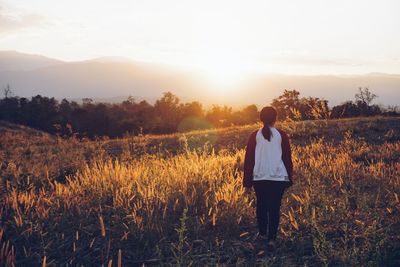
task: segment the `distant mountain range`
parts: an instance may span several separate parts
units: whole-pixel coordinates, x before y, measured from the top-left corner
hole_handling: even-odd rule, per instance
[[[36,69],[44,67],[59,65],[64,63],[63,61],[42,56],[38,55],[34,55],[21,53],[14,51],[0,51],[0,71],[27,71]]]
[[[163,92],[170,91],[178,96],[184,101],[198,100],[206,104],[217,103],[215,104],[241,105],[252,104],[265,105],[282,93],[284,89],[295,89],[301,92],[302,96],[315,96],[329,100],[331,105],[340,103],[346,100],[353,99],[358,87],[368,87],[379,96],[376,102],[386,105],[400,105],[400,75],[396,74],[374,73],[363,75],[293,75],[271,74],[253,74],[241,82],[223,90],[216,85],[205,82],[205,77],[193,71],[167,65],[139,62],[123,58],[104,57],[91,60],[76,62],[67,62],[37,55],[32,55],[11,51],[0,51],[0,88],[10,85],[15,95],[27,97],[39,94],[58,98],[79,99],[88,97],[98,101],[109,102],[119,102],[131,95],[138,100],[144,99],[151,102],[160,97]]]

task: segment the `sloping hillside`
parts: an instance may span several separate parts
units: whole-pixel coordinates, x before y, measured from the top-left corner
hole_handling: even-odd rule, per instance
[[[155,265],[208,266],[398,266],[400,262],[399,203],[400,118],[386,118],[378,117],[330,121],[305,122],[280,124],[291,135],[295,169],[294,184],[285,194],[282,205],[282,212],[277,251],[269,253],[263,245],[252,241],[257,230],[254,212],[255,200],[253,193],[245,193],[241,182],[245,143],[249,133],[259,126],[254,125],[170,135],[133,137],[117,140],[80,141],[73,138],[64,139],[39,133],[33,130],[2,123],[0,143],[0,204],[0,247],[4,248],[0,256],[0,264],[7,262],[20,266],[52,265],[69,266],[111,265],[117,261],[129,266]]]
[[[33,178],[41,180],[46,178],[63,180],[67,174],[71,174],[96,158],[117,158],[122,161],[131,159],[144,154],[156,154],[160,156],[178,154],[188,150],[231,151],[243,148],[246,144],[249,134],[261,125],[251,125],[236,127],[232,127],[163,135],[132,136],[120,139],[81,140],[74,138],[66,139],[41,132],[31,128],[0,121],[0,168],[3,174],[9,164],[18,166],[18,173],[12,174],[7,172],[9,176],[29,175]],[[377,144],[385,142],[394,142],[400,140],[400,118],[390,117],[377,117],[373,118],[359,118],[325,121],[314,121],[286,123],[281,123],[277,125],[288,132],[294,144],[303,145],[308,144],[322,137],[326,142],[341,141],[345,136],[368,141],[366,142]]]

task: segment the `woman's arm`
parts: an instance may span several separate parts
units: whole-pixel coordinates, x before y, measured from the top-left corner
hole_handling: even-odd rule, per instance
[[[250,188],[253,184],[253,172],[255,161],[255,157],[256,137],[257,131],[255,131],[249,136],[246,148],[244,164],[244,169],[243,186],[247,188]]]
[[[288,173],[290,182],[293,183],[293,165],[292,158],[291,147],[290,143],[289,138],[285,132],[281,130],[278,131],[280,132],[282,139],[282,159],[286,169]]]

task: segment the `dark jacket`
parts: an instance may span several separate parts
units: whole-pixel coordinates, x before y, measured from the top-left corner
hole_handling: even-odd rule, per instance
[[[255,161],[256,136],[258,131],[258,129],[249,135],[248,142],[246,148],[245,159],[244,164],[244,168],[243,187],[251,187],[253,184],[253,172]],[[282,160],[288,173],[289,179],[288,187],[293,184],[293,166],[291,154],[291,150],[289,138],[285,132],[277,128],[282,138],[282,144],[281,142],[282,150]]]

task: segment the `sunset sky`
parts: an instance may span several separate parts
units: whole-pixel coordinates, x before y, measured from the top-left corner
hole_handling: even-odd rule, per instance
[[[70,61],[81,60],[105,56],[124,57],[135,60],[181,65],[205,70],[219,79],[226,79],[247,71],[299,74],[357,74],[373,72],[400,73],[400,0],[345,0],[323,1],[319,0],[289,1],[236,1],[140,0],[117,0],[113,1],[75,0],[62,1],[46,0],[0,0],[0,50],[14,50],[57,58]]]

